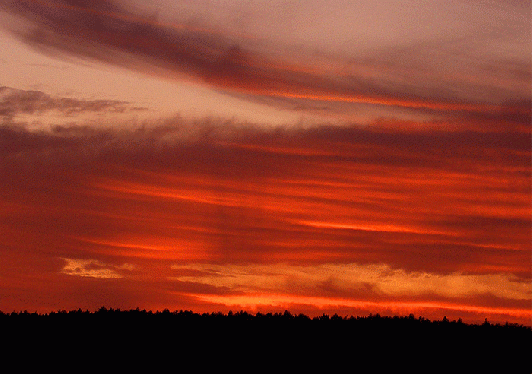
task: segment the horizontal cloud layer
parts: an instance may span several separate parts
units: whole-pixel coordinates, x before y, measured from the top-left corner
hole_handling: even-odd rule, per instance
[[[401,269],[392,269],[388,265],[380,264],[327,263],[314,265],[300,265],[278,264],[274,265],[256,264],[237,265],[227,264],[198,263],[200,264],[174,265],[171,268],[179,274],[171,278],[184,282],[194,282],[231,290],[238,294],[242,292],[254,294],[258,292],[280,294],[290,292],[299,295],[347,297],[374,294],[381,296],[402,296],[415,297],[421,295],[437,295],[447,297],[470,297],[487,294],[497,297],[518,300],[531,300],[532,288],[529,283],[516,281],[517,279],[507,274],[492,274],[470,275],[458,273],[440,274],[421,272],[406,272]]]
[[[382,121],[366,128],[361,126],[263,129],[231,122],[168,120],[136,129],[98,128],[75,126],[36,131],[6,120],[0,130],[0,234],[3,239],[0,256],[3,284],[0,309],[29,303],[37,308],[61,304],[64,293],[70,295],[65,307],[99,307],[102,300],[128,307],[151,307],[186,306],[207,310],[232,305],[280,305],[292,296],[295,304],[338,305],[358,311],[400,307],[491,314],[500,319],[526,320],[530,297],[530,126],[516,117],[502,122],[472,116],[459,127],[452,122],[413,123]]]
[[[170,22],[146,15],[138,8],[114,1],[54,0],[50,1],[18,0],[4,2],[1,7],[18,20],[11,24],[12,31],[27,43],[49,53],[62,53],[96,60],[142,71],[183,78],[187,77],[229,93],[240,94],[251,100],[270,98],[269,104],[284,105],[288,101],[297,103],[296,107],[333,110],[335,105],[346,103],[362,103],[439,111],[493,112],[522,113],[524,107],[513,102],[529,101],[530,61],[524,57],[500,55],[486,45],[497,44],[526,47],[518,37],[509,32],[476,34],[472,37],[449,37],[445,40],[418,41],[412,45],[398,47],[359,56],[335,56],[317,52],[312,49],[286,52],[287,46],[282,45],[272,48],[267,41],[256,40],[253,36],[228,31],[218,27],[208,27],[209,20],[193,22],[185,20]],[[518,17],[519,24],[527,21]]]

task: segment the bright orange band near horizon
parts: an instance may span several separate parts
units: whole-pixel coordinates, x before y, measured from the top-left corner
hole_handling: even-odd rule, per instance
[[[532,309],[527,309],[473,306],[464,304],[456,304],[445,302],[432,302],[422,301],[418,302],[406,301],[379,301],[357,300],[341,298],[291,295],[283,294],[260,294],[224,296],[218,295],[205,295],[189,294],[191,296],[205,302],[222,305],[228,308],[239,309],[243,308],[250,310],[266,309],[270,307],[291,310],[305,310],[305,306],[314,308],[309,308],[315,314],[320,311],[335,310],[335,308],[348,308],[370,310],[384,310],[402,315],[413,313],[421,316],[432,315],[440,315],[442,310],[451,312],[455,315],[460,315],[460,312],[464,312],[495,317],[510,316],[526,320],[532,320]]]

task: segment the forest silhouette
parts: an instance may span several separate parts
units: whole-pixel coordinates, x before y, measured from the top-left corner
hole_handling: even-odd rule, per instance
[[[487,320],[482,324],[471,324],[446,319],[433,321],[412,315],[388,317],[377,314],[367,316],[349,317],[325,314],[312,318],[303,314],[279,313],[261,313],[251,314],[245,311],[222,313],[195,313],[189,310],[171,311],[122,310],[103,307],[94,312],[79,310],[53,312],[45,314],[24,312],[0,313],[0,325],[3,341],[11,342],[10,347],[33,347],[39,354],[50,357],[43,352],[65,354],[75,359],[85,360],[89,357],[112,360],[153,359],[167,359],[177,354],[181,357],[207,357],[222,360],[237,356],[257,360],[267,366],[276,361],[297,362],[303,365],[348,363],[355,359],[383,368],[427,366],[427,370],[444,367],[460,371],[484,369],[531,373],[532,327],[516,324],[491,324]]]

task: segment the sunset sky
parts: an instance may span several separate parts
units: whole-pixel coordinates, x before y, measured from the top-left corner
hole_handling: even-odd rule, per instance
[[[0,310],[6,312],[108,307],[209,312],[235,310],[352,315],[412,313],[431,318],[532,324],[531,85],[532,81],[531,10],[527,0],[386,0],[253,0],[0,0]]]

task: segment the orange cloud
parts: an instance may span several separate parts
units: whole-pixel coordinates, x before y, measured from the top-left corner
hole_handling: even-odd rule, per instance
[[[315,265],[292,265],[283,263],[271,264],[247,264],[243,265],[202,263],[182,265],[173,265],[172,269],[189,275],[172,276],[175,280],[208,284],[217,287],[228,287],[236,292],[241,291],[248,293],[258,292],[283,293],[288,288],[296,294],[314,293],[325,285],[332,291],[342,295],[356,294],[359,289],[370,290],[375,294],[393,296],[441,295],[447,297],[467,297],[489,293],[497,297],[519,300],[531,300],[531,285],[525,282],[518,282],[515,276],[502,273],[472,275],[459,273],[439,274],[423,272],[407,272],[401,269],[393,269],[384,264],[372,264],[362,265],[351,263],[323,263]],[[187,271],[193,271],[192,275]]]
[[[126,264],[118,266],[115,266],[102,263],[100,261],[91,259],[72,259],[64,258],[65,264],[61,272],[65,274],[76,276],[85,277],[100,278],[104,279],[109,278],[121,278],[124,276],[120,274],[120,270],[131,270],[135,268],[135,266],[130,264]]]

